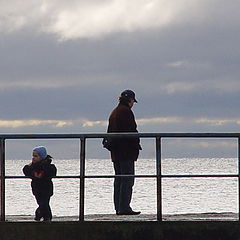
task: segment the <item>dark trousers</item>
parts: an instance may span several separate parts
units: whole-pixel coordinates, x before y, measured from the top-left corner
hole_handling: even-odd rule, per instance
[[[116,177],[114,181],[114,200],[115,210],[118,212],[131,211],[130,202],[131,202],[133,185],[134,185],[134,177]],[[114,165],[115,175],[134,175],[135,172],[134,167],[134,161],[120,161],[116,162],[113,162]]]
[[[45,220],[51,220],[52,218],[52,214],[51,209],[49,204],[50,200],[50,196],[35,196],[37,202],[39,206],[36,210],[35,213],[35,217],[40,220],[42,218]]]

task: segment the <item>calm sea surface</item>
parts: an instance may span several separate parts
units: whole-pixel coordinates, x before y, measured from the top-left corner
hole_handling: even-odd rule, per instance
[[[228,178],[169,178],[163,179],[162,185],[163,205],[163,214],[198,213],[219,212],[238,212],[238,182],[237,178]],[[238,167],[237,158],[198,158],[192,159],[188,158],[174,159],[162,159],[162,174],[236,174]],[[6,179],[6,215],[33,215],[36,205],[35,200],[31,192],[30,179]],[[105,214],[114,213],[114,209],[112,201],[113,179],[108,179],[86,179],[85,200],[85,214]],[[79,179],[54,179],[54,195],[51,200],[53,215],[60,216],[73,216],[78,215],[79,209]],[[132,203],[133,210],[139,210],[146,214],[156,214],[156,180],[153,178],[137,178],[135,181]],[[86,175],[114,175],[111,161],[108,159],[86,159]],[[71,159],[73,160],[53,160],[58,170],[58,175],[79,175],[79,160]],[[23,166],[29,163],[29,160],[6,160],[6,175],[15,176],[23,175],[22,170]],[[136,174],[156,174],[155,159],[139,159],[136,164]]]

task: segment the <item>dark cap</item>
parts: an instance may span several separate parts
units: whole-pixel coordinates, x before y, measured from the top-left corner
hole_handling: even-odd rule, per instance
[[[135,93],[131,90],[126,90],[121,93],[121,97],[131,98],[135,100],[133,101],[137,103],[137,101],[135,97]]]

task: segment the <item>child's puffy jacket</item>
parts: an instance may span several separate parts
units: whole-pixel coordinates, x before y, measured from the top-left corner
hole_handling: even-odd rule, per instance
[[[54,164],[51,164],[52,159],[48,154],[47,158],[39,162],[33,164],[27,165],[24,166],[23,171],[24,175],[31,178],[32,180],[31,184],[33,195],[38,196],[52,196],[53,194],[53,188],[52,177],[56,176],[57,170]],[[39,176],[41,178],[39,178],[35,176]]]

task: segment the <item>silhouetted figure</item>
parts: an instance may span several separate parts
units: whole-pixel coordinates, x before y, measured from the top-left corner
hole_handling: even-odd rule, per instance
[[[49,204],[50,198],[53,194],[53,186],[52,177],[56,176],[57,169],[54,164],[51,164],[52,160],[51,156],[47,154],[46,147],[40,146],[33,149],[32,157],[32,161],[29,165],[25,165],[23,169],[23,173],[28,177],[32,179],[31,185],[32,189],[32,192],[36,199],[37,203],[39,206],[35,212],[35,221],[40,221],[43,217],[43,221],[52,221],[52,214],[51,209]]]
[[[140,141],[138,137],[125,137],[123,138],[114,138],[110,139],[110,145],[111,157],[116,175],[134,175],[135,173],[134,163],[137,159],[141,148]],[[119,98],[119,103],[117,107],[113,110],[109,118],[108,133],[131,132],[137,132],[137,126],[134,115],[131,109],[137,101],[135,97],[135,93],[131,90],[124,90]],[[137,215],[141,213],[139,212],[133,211],[130,205],[132,197],[132,191],[134,183],[134,177],[116,177],[114,181],[114,203],[117,216],[118,215]]]

